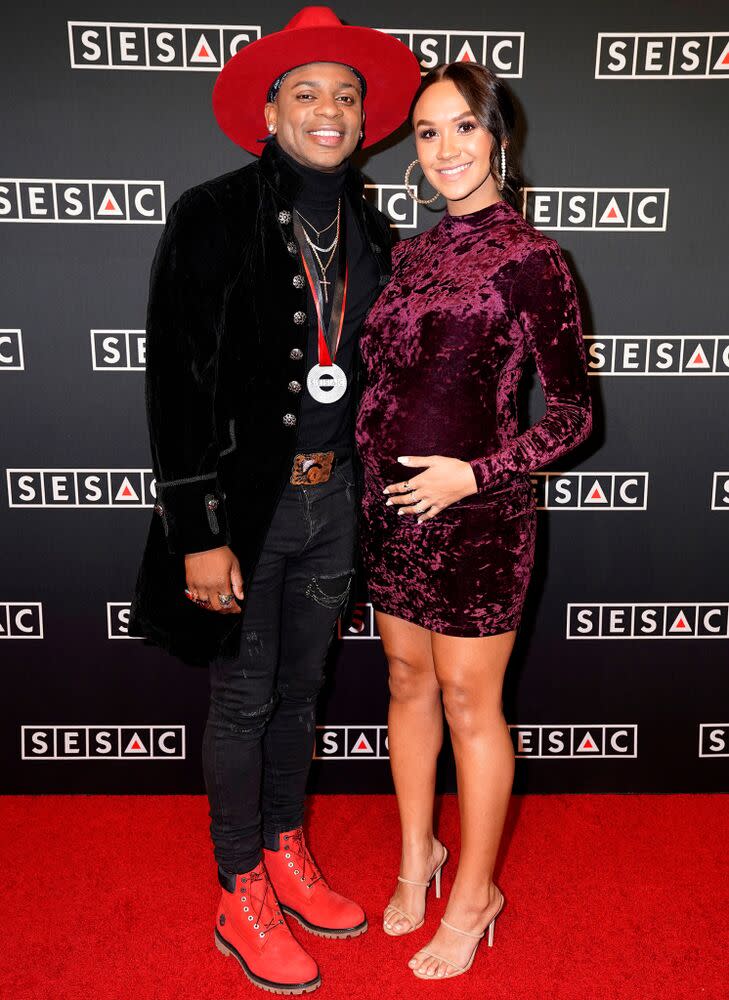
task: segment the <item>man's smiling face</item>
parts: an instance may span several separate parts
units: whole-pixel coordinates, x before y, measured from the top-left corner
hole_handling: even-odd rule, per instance
[[[283,81],[274,102],[265,105],[266,124],[274,126],[276,138],[283,149],[302,164],[323,171],[334,170],[353,153],[359,141],[363,120],[360,80],[346,67],[337,63],[311,63],[290,71]]]

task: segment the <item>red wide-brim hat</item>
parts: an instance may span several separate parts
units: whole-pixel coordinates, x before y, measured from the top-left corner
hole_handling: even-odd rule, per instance
[[[260,140],[266,135],[264,109],[271,85],[282,74],[295,67],[315,62],[335,62],[351,66],[363,76],[366,83],[365,110],[366,114],[364,147],[371,146],[391,134],[407,117],[410,104],[421,79],[420,66],[412,52],[396,38],[371,28],[344,25],[329,7],[311,6],[300,10],[283,30],[249,44],[228,61],[218,76],[213,92],[213,108],[219,126],[232,141],[254,155],[260,155],[263,145]]]

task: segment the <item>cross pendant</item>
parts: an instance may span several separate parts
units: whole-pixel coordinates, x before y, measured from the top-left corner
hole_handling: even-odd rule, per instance
[[[322,276],[320,283],[321,287],[322,285],[324,300],[326,302],[328,302],[328,286],[330,283],[327,279]]]

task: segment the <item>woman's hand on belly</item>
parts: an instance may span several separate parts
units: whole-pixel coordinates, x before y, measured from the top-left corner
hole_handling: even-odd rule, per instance
[[[386,504],[399,506],[398,515],[415,515],[419,523],[432,518],[439,512],[461,499],[476,493],[478,489],[471,463],[444,456],[408,456],[397,459],[404,466],[426,469],[414,477],[387,486],[383,492],[388,496]]]

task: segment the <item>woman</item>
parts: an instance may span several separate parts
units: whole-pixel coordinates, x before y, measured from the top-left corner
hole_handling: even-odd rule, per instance
[[[447,850],[432,834],[436,761],[442,742],[442,699],[456,760],[461,827],[461,857],[443,920],[428,945],[408,963],[418,978],[452,977],[468,970],[487,927],[492,944],[494,922],[505,901],[492,876],[513,780],[514,753],[502,709],[502,685],[533,564],[536,515],[529,473],[565,454],[590,434],[591,410],[579,310],[573,281],[556,242],[535,230],[515,209],[517,184],[509,148],[516,116],[503,83],[476,64],[458,63],[436,68],[423,79],[410,110],[418,160],[426,179],[446,198],[446,213],[434,228],[394,247],[392,279],[370,313],[361,339],[368,380],[358,416],[357,439],[365,475],[361,539],[371,596],[390,669],[389,748],[402,828],[401,868],[396,889],[383,918],[386,933],[400,936],[424,923],[426,889],[435,876],[437,894]],[[522,434],[517,433],[516,392],[523,364],[532,355],[546,398],[546,415]]]

